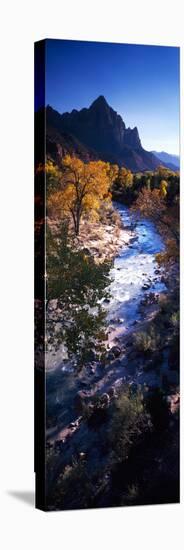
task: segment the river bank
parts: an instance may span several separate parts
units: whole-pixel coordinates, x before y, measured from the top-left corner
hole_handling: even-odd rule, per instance
[[[73,421],[75,416],[74,400],[77,394],[78,403],[87,402],[96,395],[101,395],[105,393],[116,393],[116,389],[124,383],[141,384],[147,384],[151,387],[160,387],[166,370],[166,362],[161,369],[155,369],[154,362],[147,371],[144,367],[144,354],[140,354],[133,344],[135,334],[141,330],[146,331],[157,315],[159,310],[159,298],[167,293],[163,271],[157,264],[155,257],[156,253],[164,250],[164,244],[152,223],[147,220],[141,220],[137,223],[133,234],[131,229],[134,222],[132,215],[128,208],[115,204],[122,221],[122,228],[120,228],[118,247],[123,243],[114,261],[110,274],[111,280],[110,289],[110,298],[101,302],[107,315],[108,329],[108,347],[105,362],[101,363],[93,356],[88,365],[75,374],[71,368],[61,362],[61,350],[48,354],[47,360],[48,384],[48,403],[49,401],[49,384],[51,388],[52,397],[50,407],[56,398],[58,410],[60,405],[65,409],[65,414],[68,419]],[[59,422],[56,431],[53,425],[53,432],[59,432],[62,440],[63,428],[66,435],[66,426]],[[113,232],[106,228],[105,240],[100,240],[102,248],[106,242],[106,255],[108,251],[107,238]],[[81,243],[85,243],[85,248],[91,242],[88,233],[82,241],[83,234],[81,233]],[[97,231],[95,243],[94,253],[96,253],[99,234]],[[55,317],[59,316],[59,312],[53,303]],[[70,411],[68,416],[66,411],[68,406]],[[53,381],[56,390],[53,394]]]
[[[123,220],[115,206],[109,206],[106,210],[105,215],[101,216],[100,221],[91,220],[87,218],[82,218],[80,225],[80,233],[77,237],[73,233],[73,228],[71,223],[69,227],[72,243],[76,250],[85,250],[87,255],[91,255],[97,263],[102,263],[107,260],[111,261],[118,255],[119,251],[127,247],[134,234],[133,228],[129,226],[128,228],[124,226]],[[57,220],[48,218],[47,223],[54,233],[57,234],[58,226]]]
[[[77,371],[61,361],[61,350],[49,357],[46,379],[47,387],[47,415],[49,422],[47,429],[48,495],[60,472],[65,470],[75,457],[77,461],[88,461],[89,473],[94,466],[101,469],[104,463],[103,483],[108,484],[108,465],[112,455],[109,447],[105,454],[101,442],[111,422],[111,410],[121,394],[124,388],[128,387],[133,393],[141,390],[144,396],[153,395],[158,391],[162,391],[168,404],[171,417],[175,418],[179,406],[178,373],[172,358],[173,352],[171,337],[173,331],[163,306],[168,297],[169,290],[163,269],[156,263],[155,254],[164,251],[164,243],[153,224],[147,220],[140,220],[135,224],[131,213],[126,206],[115,204],[122,223],[114,248],[112,236],[114,228],[106,226],[104,239],[100,238],[100,231],[94,224],[92,232],[96,231],[91,247],[97,262],[101,260],[105,244],[105,258],[109,257],[109,246],[111,247],[112,259],[117,250],[110,272],[109,298],[101,301],[107,316],[108,338],[106,353],[100,362],[94,354],[84,367]],[[90,250],[91,236],[85,230],[84,223],[78,245]],[[53,304],[52,314],[58,317],[57,304]],[[157,340],[156,329],[158,322],[161,340]],[[158,449],[158,458],[160,451],[160,443]],[[98,486],[94,489],[98,494]],[[166,331],[167,337],[164,342]]]

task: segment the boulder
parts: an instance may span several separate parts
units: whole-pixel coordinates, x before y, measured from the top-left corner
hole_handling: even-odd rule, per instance
[[[118,346],[114,346],[110,349],[110,353],[113,354],[114,358],[118,357],[121,353],[121,348]]]
[[[86,453],[82,452],[79,453],[79,457],[82,461],[83,460],[86,458]]]
[[[49,300],[48,306],[48,310],[51,311],[56,310],[57,308],[58,303],[58,299],[51,299],[53,300]]]
[[[110,398],[108,394],[106,393],[105,393],[101,396],[100,400],[100,404],[102,407],[106,407],[108,406],[110,402]]]
[[[69,425],[69,428],[73,428],[76,427],[76,423],[75,422],[71,422]]]
[[[89,368],[90,374],[95,374],[96,370],[96,365],[91,364],[90,366],[89,364]]]
[[[142,290],[148,290],[150,287],[151,286],[150,283],[146,283],[142,286]]]

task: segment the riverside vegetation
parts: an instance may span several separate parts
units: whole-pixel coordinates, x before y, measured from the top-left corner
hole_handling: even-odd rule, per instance
[[[37,176],[45,169],[47,181],[46,281],[47,287],[47,446],[47,501],[49,509],[66,509],[153,503],[176,502],[179,498],[179,286],[179,173],[161,166],[154,171],[133,174],[130,170],[100,161],[84,162],[76,157],[66,155],[58,166],[49,158],[45,167],[38,165]],[[111,287],[114,259],[122,249],[129,252],[136,237],[136,229],[141,219],[149,221],[160,236],[163,245],[155,255],[155,283],[158,287],[158,293],[152,290],[153,281],[142,282],[142,297],[134,311],[134,297],[128,308],[137,314],[127,328],[119,318],[111,319]],[[127,228],[120,214],[117,204],[126,205],[131,222]],[[122,332],[118,332],[120,324],[123,328]]]

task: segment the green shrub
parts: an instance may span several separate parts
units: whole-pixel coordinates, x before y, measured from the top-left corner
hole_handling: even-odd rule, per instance
[[[116,460],[121,461],[126,460],[128,457],[130,449],[137,441],[144,432],[151,427],[149,414],[147,414],[144,404],[143,395],[140,390],[138,390],[132,394],[128,387],[121,395],[115,403],[115,408],[110,427],[110,434],[109,432],[110,441]]]
[[[160,336],[156,331],[155,327],[152,326],[148,331],[144,331],[138,332],[134,335],[134,345],[137,351],[144,352],[149,352],[157,350],[160,344]]]
[[[59,476],[53,497],[53,503],[56,508],[64,509],[86,508],[90,505],[93,494],[93,486],[87,472],[86,464],[86,460],[80,459],[82,460],[75,460],[70,464],[66,465],[63,473]]]
[[[179,311],[174,312],[171,316],[171,322],[174,328],[177,329],[178,329],[179,325]]]

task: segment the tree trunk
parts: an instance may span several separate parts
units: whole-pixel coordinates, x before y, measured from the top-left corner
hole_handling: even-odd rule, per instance
[[[72,209],[70,210],[72,215],[74,226],[74,228],[76,236],[80,235],[79,234],[80,223],[81,213],[81,205],[79,205],[76,210],[72,210]]]
[[[73,210],[71,208],[72,219],[73,217],[74,229],[76,236],[77,234],[77,224],[75,215]]]
[[[78,236],[79,235],[80,221],[80,215],[78,212],[76,222],[76,235]]]

